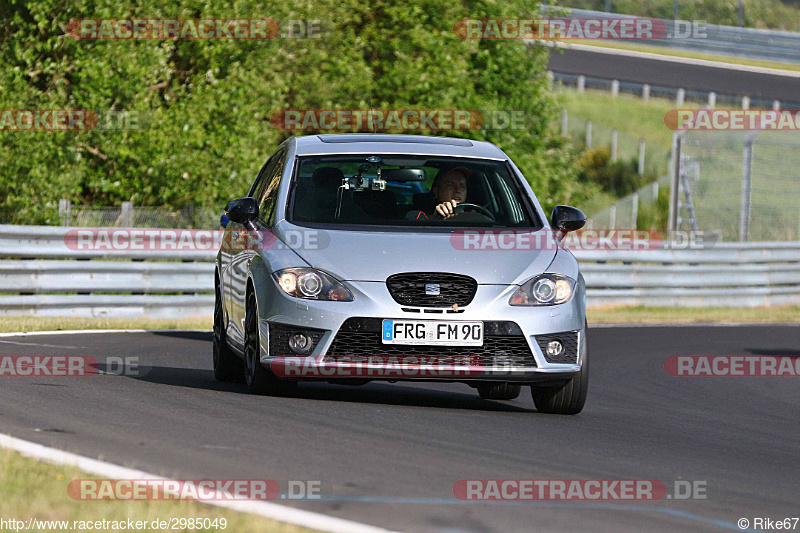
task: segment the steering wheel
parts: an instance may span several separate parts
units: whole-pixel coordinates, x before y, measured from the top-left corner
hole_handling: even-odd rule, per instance
[[[458,204],[453,209],[454,215],[468,211],[472,211],[485,216],[489,218],[494,222],[496,221],[495,217],[489,210],[482,206],[476,204],[470,203],[462,203]]]

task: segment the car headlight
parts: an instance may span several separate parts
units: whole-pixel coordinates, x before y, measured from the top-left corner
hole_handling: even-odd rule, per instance
[[[530,306],[553,305],[565,303],[571,298],[575,285],[575,280],[565,275],[546,273],[531,279],[520,286],[512,295],[508,303],[513,306]]]
[[[327,273],[311,268],[288,268],[277,271],[273,274],[274,279],[283,292],[294,297],[306,299],[334,301],[354,301],[352,293],[340,282]]]

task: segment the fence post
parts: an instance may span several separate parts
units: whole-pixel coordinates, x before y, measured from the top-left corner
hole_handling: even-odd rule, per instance
[[[568,135],[568,113],[566,109],[564,109],[561,113],[561,135],[565,137]]]
[[[650,97],[650,85],[645,83],[643,86],[642,97],[644,102],[648,102]]]
[[[585,88],[585,76],[583,75],[579,75],[577,79],[577,89],[578,93],[583,93]]]
[[[615,129],[612,130],[611,149],[611,161],[616,163],[617,159],[618,137],[618,131]]]
[[[122,202],[120,220],[120,227],[133,227],[133,202]]]
[[[613,79],[611,85],[611,93],[612,97],[617,97],[619,92],[619,80]]]
[[[708,100],[708,104],[711,109],[714,109],[716,104],[716,93],[712,91],[710,92],[709,93]]]
[[[773,103],[773,110],[775,111],[779,111],[781,108],[781,104],[779,100],[774,100]]]
[[[750,106],[750,100],[749,96],[743,96],[741,106],[743,110],[749,110]]]
[[[616,221],[616,204],[612,204],[609,208],[609,228],[606,229],[615,229]]]
[[[638,173],[640,176],[644,174],[645,160],[645,156],[646,144],[644,138],[640,138],[639,143],[638,169]]]
[[[671,167],[671,184],[669,210],[669,219],[668,230],[674,233],[677,229],[679,190],[679,185],[681,161],[681,138],[676,131],[673,135]]]
[[[632,196],[632,216],[631,229],[638,229],[638,222],[639,200],[639,192],[634,192]]]
[[[70,219],[71,201],[67,199],[59,199],[59,218],[62,226],[70,227]]]
[[[748,135],[745,141],[743,153],[742,180],[741,207],[740,213],[739,242],[747,242],[749,238],[749,227],[751,212],[752,174],[753,135]]]
[[[685,99],[685,91],[682,87],[677,90],[676,105],[681,107],[684,103]]]
[[[586,146],[586,148],[591,148],[592,140],[592,122],[589,120],[588,122],[587,120],[586,138],[585,142]]]

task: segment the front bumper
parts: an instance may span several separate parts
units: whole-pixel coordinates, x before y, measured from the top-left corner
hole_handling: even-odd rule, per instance
[[[261,325],[261,363],[280,376],[293,379],[440,381],[496,381],[526,383],[567,380],[580,370],[585,352],[585,288],[579,284],[570,302],[561,305],[536,307],[512,307],[507,303],[516,286],[498,285],[480,285],[470,305],[458,310],[413,308],[396,304],[383,282],[347,282],[355,296],[355,302],[325,302],[292,298],[278,293],[268,305],[259,305]],[[377,327],[382,319],[413,320],[484,321],[484,344],[481,348],[382,345]],[[574,357],[561,358],[544,355],[542,339],[561,334],[573,336]],[[284,341],[293,329],[310,332],[316,342],[309,355],[293,354]],[[512,324],[501,332],[496,324]]]

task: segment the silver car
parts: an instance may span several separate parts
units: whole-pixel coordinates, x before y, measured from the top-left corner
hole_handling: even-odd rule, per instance
[[[575,257],[560,244],[566,233],[583,227],[586,217],[579,209],[557,205],[549,221],[527,181],[507,155],[491,143],[444,137],[377,134],[338,134],[296,137],[286,140],[263,166],[246,197],[231,202],[223,218],[224,238],[216,263],[213,362],[217,380],[244,380],[252,393],[284,394],[306,379],[358,385],[372,380],[462,382],[474,387],[483,398],[500,400],[517,398],[523,385],[530,386],[538,412],[576,414],[584,407],[588,382],[588,359],[585,310],[585,284]]]

